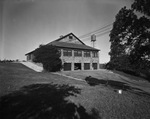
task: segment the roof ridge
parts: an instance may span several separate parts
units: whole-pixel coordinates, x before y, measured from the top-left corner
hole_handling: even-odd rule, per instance
[[[72,35],[84,45],[85,45],[80,39],[71,32],[71,33],[68,34],[64,36],[53,41],[49,43],[48,44],[52,43],[52,42],[59,41],[64,38],[70,35]]]
[[[91,48],[86,50],[99,50],[100,52],[100,50],[92,47],[85,44],[76,36],[71,32],[72,33],[69,33],[66,35],[62,37],[50,42],[44,45],[53,45],[53,43],[64,43],[68,44],[77,45],[75,46],[79,45],[77,46],[83,45],[84,46],[84,48],[78,47],[80,49],[87,49],[85,47],[88,47]],[[59,42],[60,40],[70,35],[73,35],[76,39],[80,41],[82,44],[66,43],[68,42]],[[25,54],[26,55],[31,53],[35,51],[36,49],[30,52]],[[59,45],[60,48],[60,44]],[[62,47],[62,46],[61,45],[61,47]]]

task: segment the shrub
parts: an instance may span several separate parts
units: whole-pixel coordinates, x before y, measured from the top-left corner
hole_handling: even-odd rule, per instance
[[[34,59],[33,61],[37,63],[41,63],[43,64],[43,68],[47,71],[52,72],[60,71],[62,67],[62,63],[60,58],[60,54],[57,48],[51,45],[40,45],[39,48],[36,49],[33,54],[34,54]]]

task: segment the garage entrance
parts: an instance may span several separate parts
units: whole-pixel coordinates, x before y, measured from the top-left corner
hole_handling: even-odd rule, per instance
[[[84,70],[90,70],[90,63],[84,63]]]
[[[97,63],[93,63],[92,65],[94,70],[98,69],[97,68]]]
[[[71,71],[71,63],[64,63],[64,71]]]
[[[81,70],[81,63],[74,63],[74,70]]]

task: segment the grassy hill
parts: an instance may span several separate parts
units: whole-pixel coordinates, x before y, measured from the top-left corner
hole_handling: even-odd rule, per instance
[[[89,84],[84,81],[80,81],[46,72],[38,73],[18,63],[1,63],[0,66],[0,109],[1,119],[14,118],[22,119],[23,118],[31,118],[38,119],[42,118],[47,119],[45,118],[62,119],[62,118],[69,119],[75,118],[90,119],[98,119],[102,118],[113,119],[120,119],[124,118],[131,119],[142,119],[140,118],[149,119],[150,117],[150,95],[142,90],[136,91],[131,84],[128,90],[124,90],[122,94],[117,93],[118,88],[115,87],[115,84],[117,87],[124,84],[123,81],[118,79],[120,78],[115,75],[117,74],[112,74],[101,71],[97,71],[93,76],[97,74],[97,76],[91,81],[94,85]],[[78,72],[78,78],[83,78],[83,79],[89,75],[92,75],[92,72],[84,73],[78,71],[70,74],[76,76]],[[109,76],[113,79],[106,79],[109,80],[108,85],[105,85],[105,76]]]

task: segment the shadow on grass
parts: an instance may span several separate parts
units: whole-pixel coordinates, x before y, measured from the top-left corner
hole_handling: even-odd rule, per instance
[[[132,91],[136,94],[141,95],[139,96],[147,95],[145,96],[150,96],[150,94],[138,88],[132,87],[130,86],[126,83],[118,81],[108,80],[104,79],[106,80],[102,79],[98,79],[90,76],[88,77],[86,77],[85,80],[90,86],[93,86],[102,84],[106,86],[110,86],[112,88],[116,90],[120,89],[124,91]]]
[[[67,85],[47,84],[35,84],[27,86],[26,86],[17,91],[10,94],[4,96],[0,98],[0,111],[1,119],[95,119],[99,118],[99,116],[97,110],[93,109],[91,110],[91,114],[88,114],[83,106],[79,105],[75,105],[74,103],[70,102],[66,99],[66,97],[71,96],[76,96],[76,94],[80,94],[80,89]]]

